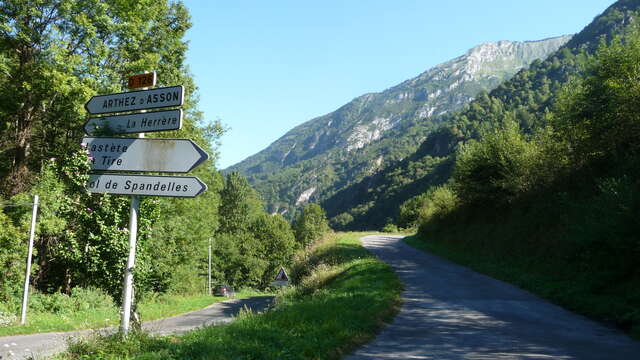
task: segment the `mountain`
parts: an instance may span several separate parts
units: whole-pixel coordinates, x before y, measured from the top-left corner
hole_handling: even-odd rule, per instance
[[[640,15],[640,1],[622,0],[612,5],[569,41],[544,60],[534,61],[529,68],[523,69],[510,79],[488,93],[481,93],[460,111],[444,115],[432,120],[440,125],[436,130],[432,130],[417,150],[405,158],[343,188],[321,202],[335,227],[341,229],[363,229],[380,228],[397,216],[399,204],[426,191],[429,187],[445,183],[449,180],[455,161],[455,150],[459,144],[473,138],[478,138],[481,130],[509,119],[516,120],[525,132],[531,133],[545,126],[548,115],[552,110],[561,91],[572,78],[581,76],[585,64],[589,62],[601,41],[610,41],[615,35],[622,35],[631,28],[637,26]]]
[[[443,116],[461,109],[481,92],[491,90],[536,60],[543,59],[571,39],[569,35],[539,41],[517,42],[502,41],[485,43],[471,49],[464,55],[434,67],[415,77],[382,92],[366,94],[355,99],[332,113],[313,119],[291,130],[264,150],[229,168],[225,172],[237,171],[244,175],[262,196],[272,212],[295,214],[297,206],[309,201],[323,201],[345,188],[391,164],[396,163],[415,151],[428,134],[436,128]]]

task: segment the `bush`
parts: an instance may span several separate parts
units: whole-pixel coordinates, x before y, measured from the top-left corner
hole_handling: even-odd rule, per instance
[[[310,203],[304,207],[301,214],[297,217],[294,225],[294,229],[297,241],[304,247],[310,246],[315,241],[321,238],[324,234],[330,230],[328,224],[328,222],[324,211],[318,204]]]
[[[0,210],[0,267],[3,271],[0,271],[0,303],[8,301],[15,297],[19,297],[20,292],[24,279],[25,263],[27,248],[26,239],[29,237],[18,228],[14,226],[12,221]]]
[[[70,313],[76,310],[74,300],[68,295],[60,293],[47,294],[35,293],[29,297],[29,306],[30,310],[41,313],[48,313],[59,314]]]
[[[463,202],[487,205],[497,203],[509,203],[522,194],[534,188],[537,181],[537,166],[540,159],[540,147],[534,142],[527,142],[515,122],[509,122],[501,129],[494,130],[485,134],[480,141],[471,141],[463,145],[459,151],[453,176],[455,191]]]
[[[616,38],[609,47],[603,43],[598,51],[597,60],[587,68],[585,77],[566,87],[559,100],[553,124],[566,141],[570,143],[574,162],[580,165],[595,160],[617,158],[640,154],[640,103],[640,73],[637,68],[640,61],[640,32],[636,31],[624,39]]]
[[[399,214],[397,224],[399,228],[407,229],[416,227],[424,216],[427,208],[428,201],[429,196],[427,192],[426,192],[408,200],[401,204],[399,210]]]
[[[392,223],[388,223],[383,227],[382,231],[386,233],[396,233],[400,230],[398,230],[398,226]]]
[[[84,310],[104,308],[111,308],[116,307],[112,298],[102,290],[95,288],[87,288],[77,287],[72,290],[71,297],[74,303],[74,310]]]

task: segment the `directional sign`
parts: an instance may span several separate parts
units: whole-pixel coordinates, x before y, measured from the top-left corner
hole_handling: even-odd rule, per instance
[[[289,279],[284,268],[282,266],[275,278],[271,283],[272,285],[277,286],[287,286],[289,283]]]
[[[95,135],[101,132],[104,134],[120,134],[163,131],[172,130],[180,130],[182,123],[182,110],[172,110],[151,112],[120,115],[116,115],[91,118],[85,123],[84,128],[86,134],[91,135]]]
[[[133,91],[120,93],[96,96],[92,97],[85,105],[85,109],[92,114],[114,113],[121,112],[165,107],[182,106],[184,98],[184,87],[180,85],[178,86],[159,88],[148,90]]]
[[[155,86],[156,82],[156,75],[155,71],[153,72],[134,75],[128,77],[128,89],[134,89]]]
[[[126,195],[137,195],[193,198],[207,190],[207,186],[196,177],[162,176],[132,175],[106,174],[94,174],[90,176],[86,186],[87,190],[93,193],[104,193]]]
[[[183,173],[188,172],[209,158],[208,154],[189,139],[170,139],[136,138],[92,137],[84,137],[83,141],[92,160],[92,170],[126,171],[161,172],[172,172]]]

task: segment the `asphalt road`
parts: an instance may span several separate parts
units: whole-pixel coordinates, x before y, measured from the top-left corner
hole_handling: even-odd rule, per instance
[[[172,317],[143,323],[143,328],[153,334],[159,335],[178,334],[206,326],[222,324],[232,321],[235,315],[245,306],[256,312],[263,310],[271,304],[273,297],[253,297],[255,298],[229,300],[217,303],[203,309]],[[64,351],[69,340],[89,336],[96,333],[107,334],[115,332],[117,328],[109,328],[97,330],[87,330],[72,332],[60,332],[0,337],[0,359],[22,359],[32,357],[36,359],[44,359],[56,353]]]
[[[640,342],[635,341],[615,329],[611,329],[563,309],[516,287],[477,273],[434,256],[415,249],[401,241],[399,236],[368,236],[363,238],[364,246],[385,262],[391,265],[406,286],[402,294],[403,302],[400,312],[391,324],[384,328],[374,341],[353,353],[348,359],[426,359],[449,360],[467,359],[480,360],[527,359],[627,360],[640,359]]]

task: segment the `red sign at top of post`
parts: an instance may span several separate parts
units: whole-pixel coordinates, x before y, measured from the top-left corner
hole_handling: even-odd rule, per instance
[[[128,89],[135,89],[155,86],[156,82],[156,71],[153,72],[134,75],[128,77]]]

